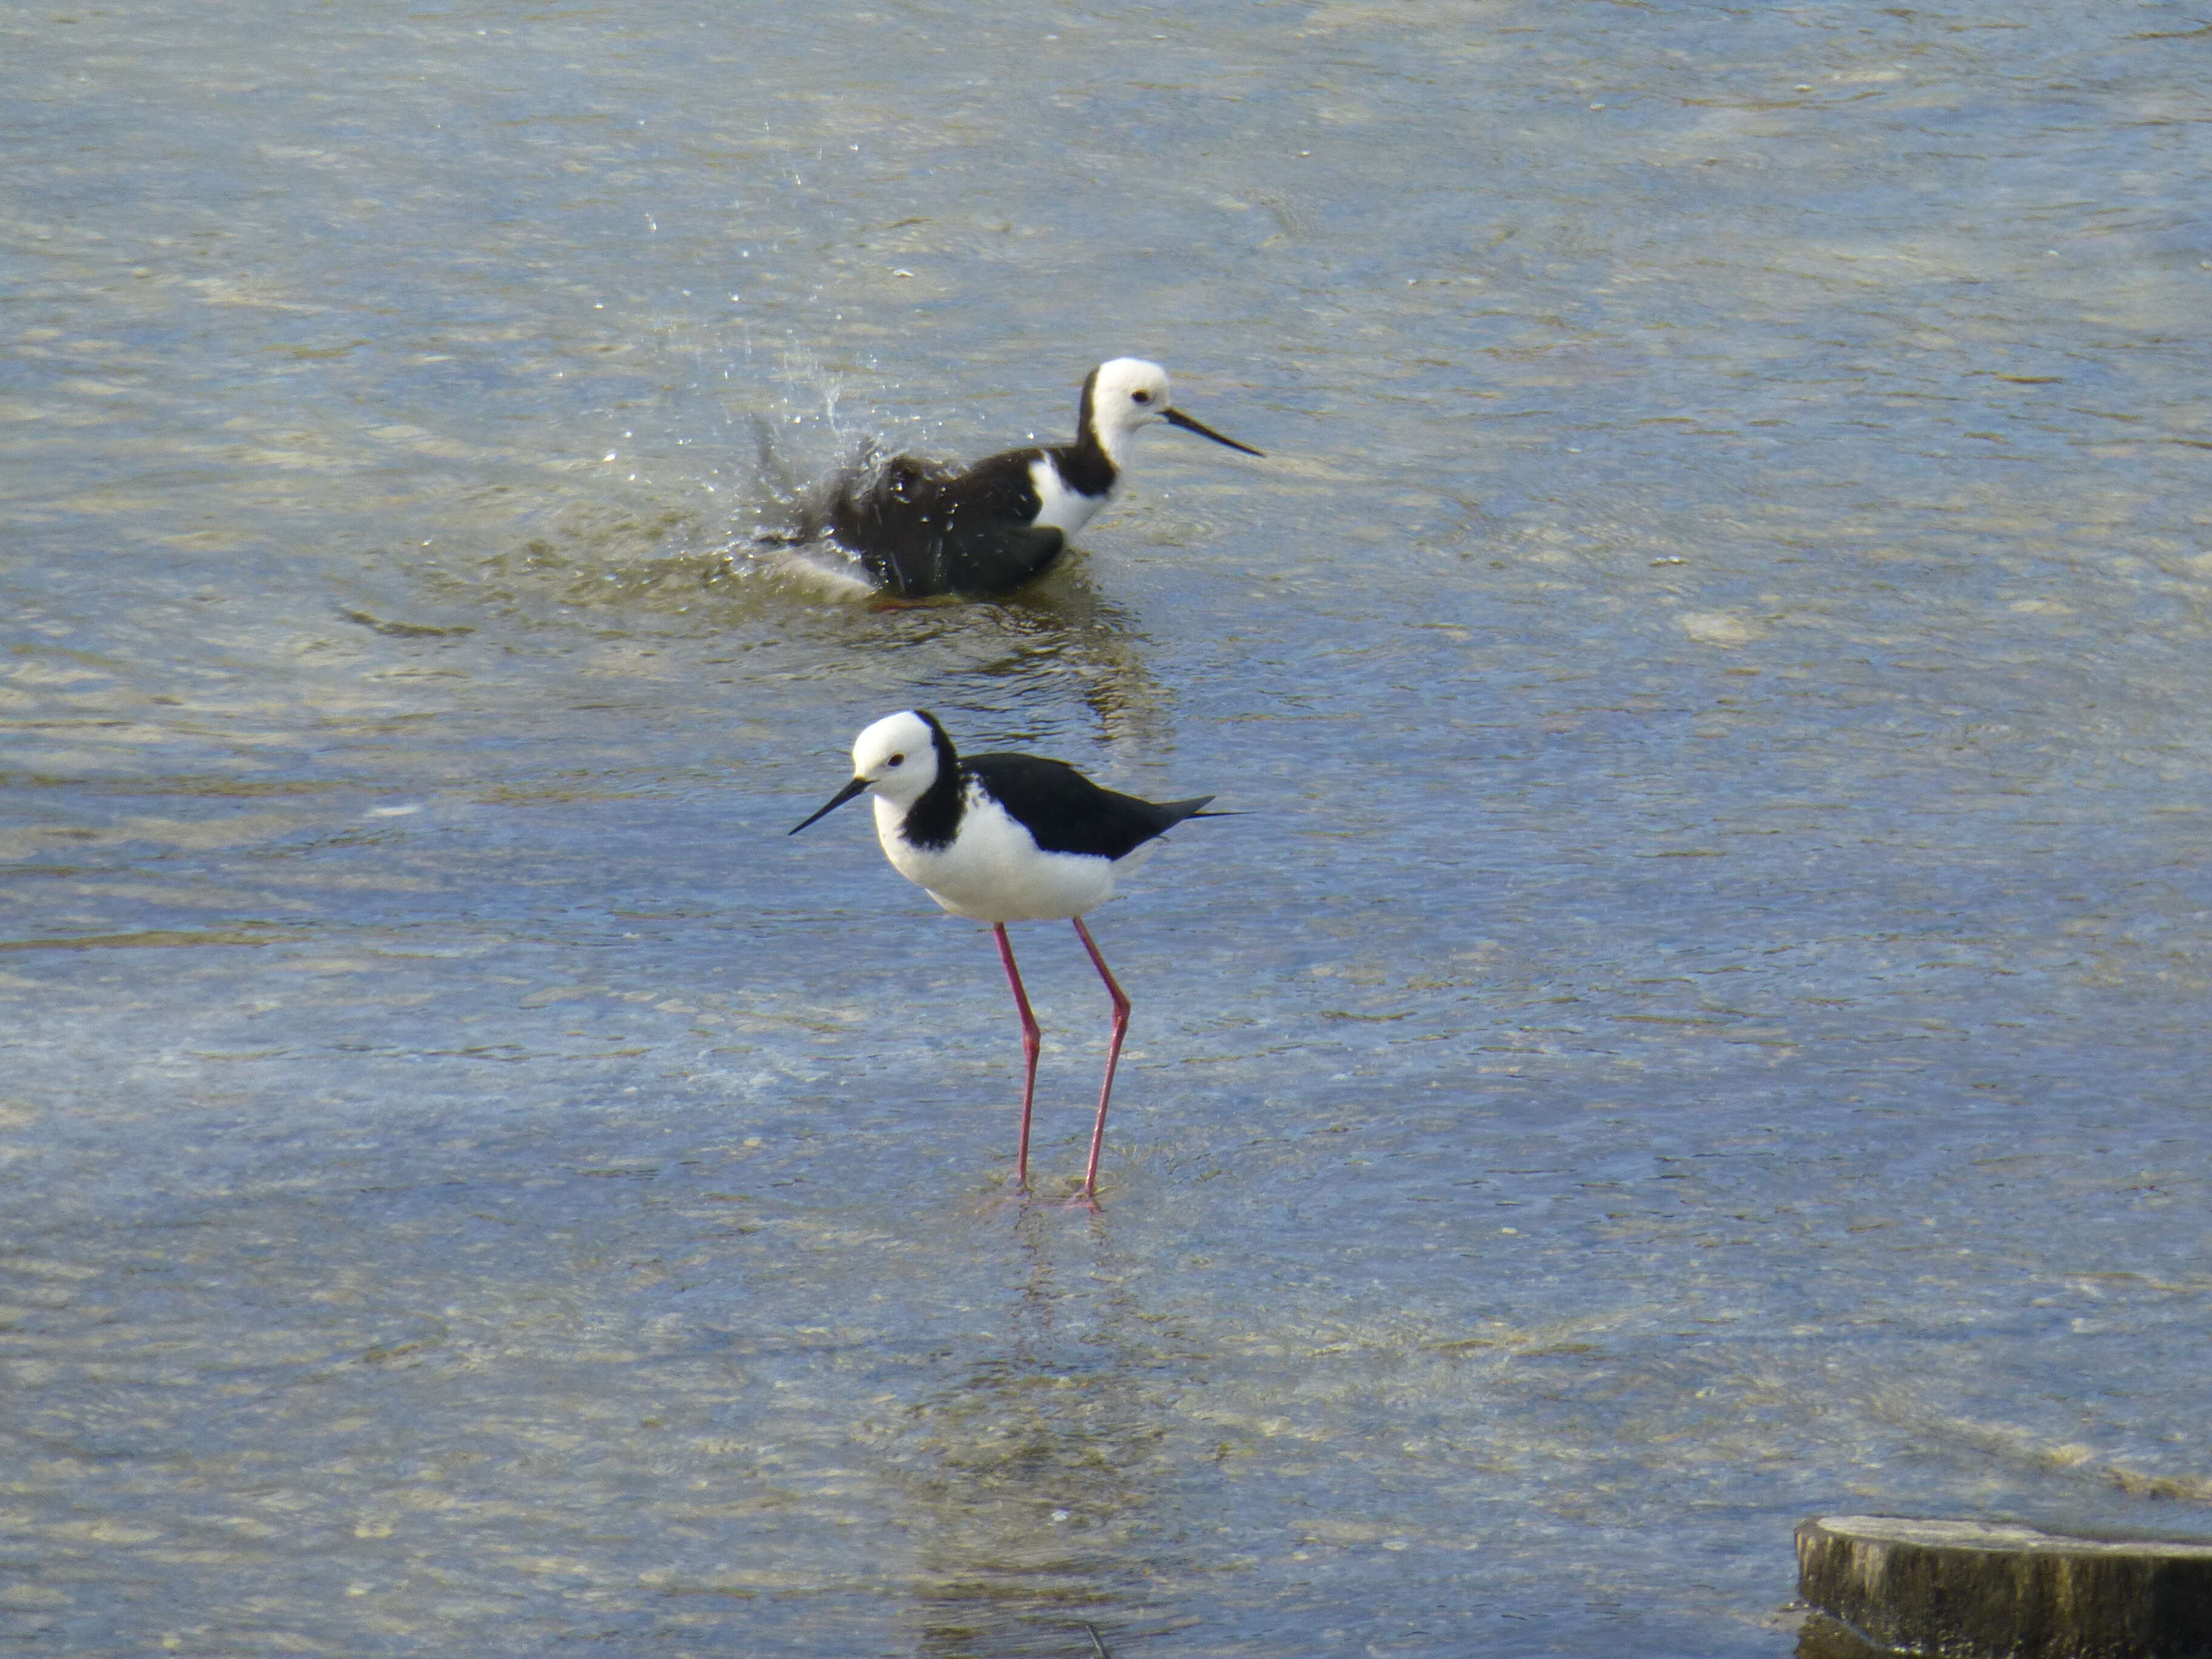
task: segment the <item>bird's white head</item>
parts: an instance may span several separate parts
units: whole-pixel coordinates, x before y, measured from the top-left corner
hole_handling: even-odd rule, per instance
[[[1165,370],[1156,362],[1125,356],[1099,365],[1085,386],[1085,410],[1103,447],[1118,466],[1122,458],[1122,447],[1128,436],[1141,427],[1164,418],[1171,407],[1170,382]]]
[[[921,712],[910,710],[887,715],[867,726],[857,738],[852,752],[854,779],[872,793],[901,806],[907,805],[927,791],[939,775],[941,728]]]
[[[862,793],[870,793],[902,810],[919,799],[956,759],[950,740],[933,717],[924,711],[908,710],[889,715],[870,725],[857,738],[853,750],[854,776],[834,798],[788,833],[798,833]]]
[[[1233,449],[1257,456],[1262,453],[1220,434],[1171,407],[1169,377],[1161,365],[1145,360],[1125,356],[1102,363],[1085,383],[1081,416],[1085,428],[1094,433],[1108,457],[1118,469],[1123,465],[1123,447],[1130,434],[1144,425],[1163,420]]]

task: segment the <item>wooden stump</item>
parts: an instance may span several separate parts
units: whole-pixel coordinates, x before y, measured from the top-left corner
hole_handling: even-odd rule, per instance
[[[2212,1542],[2063,1536],[2022,1525],[1838,1515],[1807,1520],[1796,1529],[1802,1600],[1880,1650],[1953,1659],[2212,1659]],[[1808,1630],[1812,1650],[1838,1651],[1844,1632]]]

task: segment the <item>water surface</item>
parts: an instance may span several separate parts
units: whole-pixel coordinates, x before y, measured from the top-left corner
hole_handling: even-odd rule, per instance
[[[2212,1532],[2202,1019],[2212,925],[2207,823],[2205,35],[2182,8],[1198,3],[1170,8],[448,4],[403,11],[246,1],[22,11],[5,26],[7,358],[0,929],[0,1633],[26,1653],[1089,1655],[1363,1654],[1779,1656],[1793,1646],[1791,1524],[1833,1508]],[[1095,928],[1137,1008],[1095,1218],[1070,1209],[1105,1031],[1103,997],[1067,929],[1017,935],[1046,1032],[1036,1199],[1010,1190],[1018,1047],[988,939],[894,877],[855,810],[790,841],[867,720],[920,703],[974,747],[1036,746],[1128,789],[1219,795],[1249,817],[1190,825]],[[802,475],[869,436],[949,456],[1067,432],[1082,374],[1122,352],[1166,362],[1183,405],[1269,459],[1147,432],[1130,492],[1046,582],[1002,604],[885,611],[820,603],[750,568],[760,427]]]

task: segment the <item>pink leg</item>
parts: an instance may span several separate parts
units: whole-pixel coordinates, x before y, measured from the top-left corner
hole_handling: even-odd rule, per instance
[[[1083,1188],[1079,1196],[1095,1210],[1097,1206],[1095,1187],[1110,1096],[1118,1062],[1131,1013],[1131,1003],[1113,976],[1081,917],[1073,918],[1073,925],[1110,994],[1114,1007],[1111,1038]]]
[[[1036,1077],[1041,1045],[1041,1033],[1017,969],[1007,932],[1003,924],[994,924],[994,931],[1004,968],[1021,1018],[1025,1072],[1018,1152],[1018,1186],[1025,1190]]]

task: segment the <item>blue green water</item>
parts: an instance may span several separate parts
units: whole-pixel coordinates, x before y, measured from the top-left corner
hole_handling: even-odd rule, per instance
[[[0,1649],[78,1655],[1079,1655],[1355,1654],[1779,1656],[1794,1644],[1792,1525],[1820,1510],[1889,1510],[2209,1532],[2206,1102],[2208,524],[2205,36],[2182,8],[1271,3],[1094,8],[237,4],[22,9],[0,23],[5,455],[0,461]],[[1188,826],[1093,927],[1136,1005],[1095,1218],[1070,1209],[1106,1033],[1103,995],[1067,929],[1016,930],[1045,1032],[1036,1200],[1011,1193],[1017,1031],[988,941],[892,874],[855,813],[785,837],[839,782],[862,724],[920,703],[973,748],[1033,747],[1155,796],[1213,792],[1249,817]],[[889,611],[818,603],[751,568],[757,422],[802,472],[866,437],[951,457],[1068,432],[1083,373],[1122,352],[1165,362],[1182,404],[1268,459],[1149,431],[1127,495],[1045,584],[1003,604]]]

